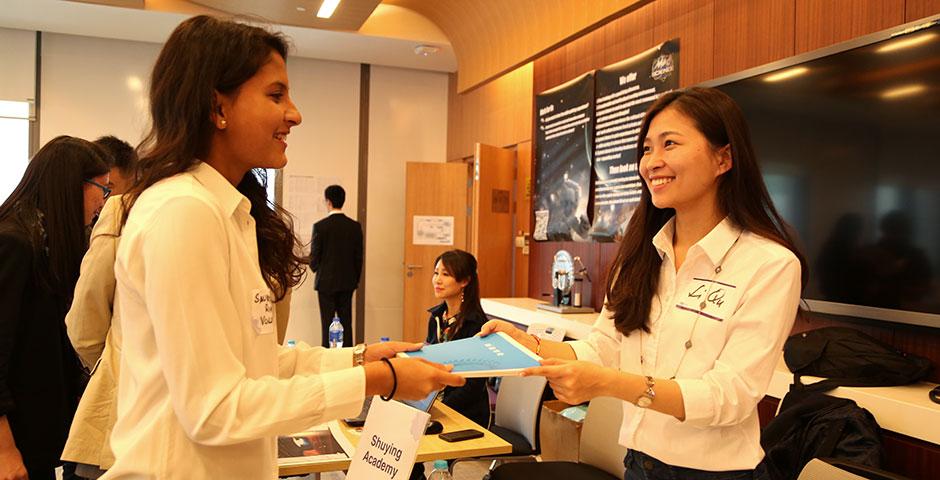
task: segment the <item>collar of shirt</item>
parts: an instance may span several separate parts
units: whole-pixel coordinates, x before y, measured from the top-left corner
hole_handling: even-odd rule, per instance
[[[342,214],[342,211],[340,210],[331,210],[328,215],[341,214]]]
[[[702,250],[709,258],[713,265],[717,264],[734,244],[742,231],[726,216],[721,222],[717,225],[704,237],[697,242],[689,249],[690,253],[697,249]],[[675,230],[675,217],[671,217],[654,237],[652,241],[661,258],[667,257],[674,258],[673,247],[673,241]]]
[[[210,192],[217,201],[223,212],[228,216],[232,216],[236,210],[240,209],[245,211],[245,213],[250,214],[250,201],[220,173],[211,166],[203,162],[199,162],[191,171],[191,175]]]

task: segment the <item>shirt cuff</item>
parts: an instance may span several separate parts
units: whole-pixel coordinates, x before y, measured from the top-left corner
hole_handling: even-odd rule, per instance
[[[600,357],[591,345],[584,341],[577,340],[575,341],[570,341],[566,342],[574,351],[577,360],[582,360],[597,364],[602,364]]]
[[[326,349],[321,357],[320,368],[320,372],[331,372],[343,369],[347,369],[353,367],[353,348],[336,348],[332,349]]]
[[[700,427],[707,427],[711,426],[715,417],[715,406],[712,397],[709,385],[704,380],[698,379],[676,379],[675,381],[678,385],[681,392],[684,406],[685,416],[684,422],[690,425]]]
[[[339,418],[348,418],[357,416],[361,411],[365,394],[365,372],[363,367],[357,367],[329,372],[321,375],[321,379],[323,383],[325,404],[322,418],[328,419]]]

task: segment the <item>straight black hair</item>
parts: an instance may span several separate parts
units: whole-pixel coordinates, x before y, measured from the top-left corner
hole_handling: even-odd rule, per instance
[[[460,310],[453,325],[453,332],[459,331],[467,314],[476,313],[485,317],[480,301],[480,287],[477,269],[477,261],[473,255],[463,250],[455,249],[444,252],[435,259],[434,265],[440,262],[457,282],[468,281],[463,291],[463,298]]]
[[[108,173],[107,153],[100,147],[83,139],[67,136],[59,136],[46,143],[30,161],[20,182],[0,208],[0,222],[12,222],[20,227],[28,235],[33,251],[34,267],[40,286],[69,300],[78,278],[82,258],[87,248],[86,226],[84,222],[84,181]]]

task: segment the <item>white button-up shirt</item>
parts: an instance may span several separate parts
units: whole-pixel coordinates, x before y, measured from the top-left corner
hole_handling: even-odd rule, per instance
[[[757,404],[764,396],[796,316],[801,290],[801,266],[796,256],[784,246],[746,231],[742,232],[726,219],[688,250],[686,259],[676,272],[672,241],[675,227],[673,218],[654,236],[653,243],[663,260],[658,289],[650,308],[650,334],[637,330],[626,336],[617,331],[608,311],[602,311],[587,340],[570,342],[578,358],[636,374],[663,379],[674,377],[682,393],[686,417],[684,422],[665,414],[637,407],[626,401],[619,443],[671,465],[713,471],[752,469],[762,460]],[[686,351],[685,344],[691,337],[692,347]]]
[[[201,163],[189,171],[154,184],[139,197],[128,218],[117,254],[115,270],[124,338],[118,396],[118,418],[110,441],[117,460],[104,478],[189,479],[276,479],[276,436],[302,430],[328,420],[358,414],[364,397],[365,379],[363,368],[352,368],[351,349],[330,350],[302,345],[292,348],[277,346],[273,298],[260,273],[255,225],[248,200],[211,166]]]

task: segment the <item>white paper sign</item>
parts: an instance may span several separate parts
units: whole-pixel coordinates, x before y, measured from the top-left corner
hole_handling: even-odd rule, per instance
[[[408,479],[413,468],[420,440],[423,435],[430,415],[397,401],[385,401],[375,398],[372,403],[355,452],[351,457],[351,463],[346,478],[352,480],[373,480],[378,479],[399,480]]]
[[[454,245],[454,216],[416,216],[413,217],[413,245]]]

